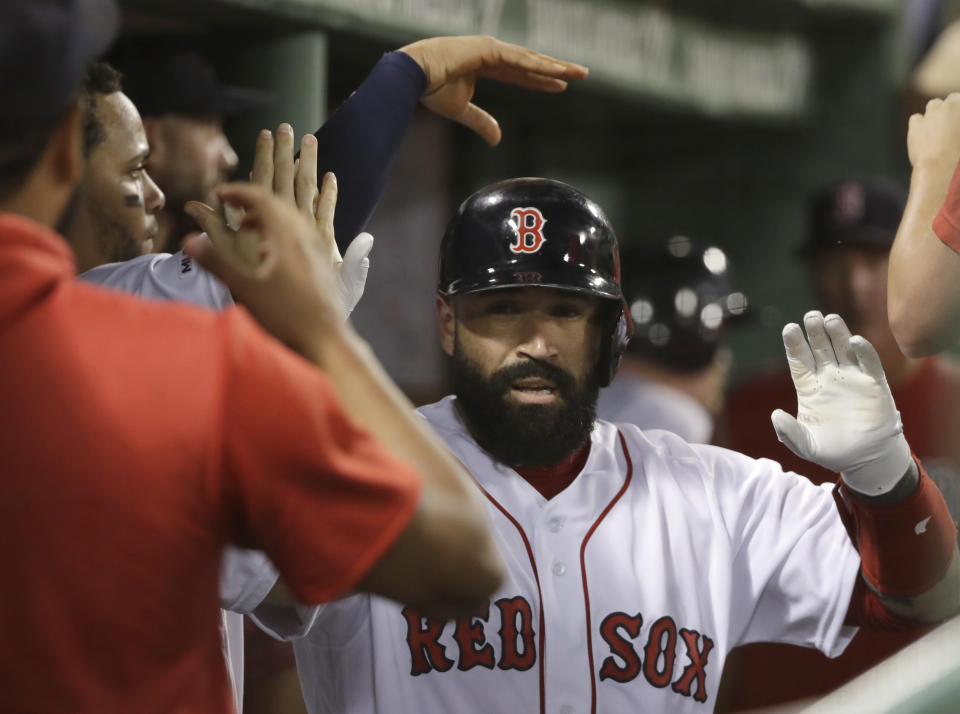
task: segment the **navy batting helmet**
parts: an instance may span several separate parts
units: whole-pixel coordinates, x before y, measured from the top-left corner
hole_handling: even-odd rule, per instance
[[[630,351],[677,371],[688,372],[699,370],[709,364],[717,351],[724,327],[729,322],[743,315],[747,307],[746,297],[732,287],[728,261],[722,250],[716,247],[700,247],[684,236],[675,236],[665,244],[652,248],[626,250],[623,257],[623,283],[625,296],[633,321],[634,328]]]
[[[620,285],[619,253],[613,229],[600,207],[581,192],[564,183],[542,178],[515,178],[496,183],[479,190],[464,201],[448,225],[440,248],[438,292],[445,297],[500,289],[532,286],[553,288],[592,295],[609,301],[610,307],[597,369],[600,386],[606,386],[612,379],[629,339],[630,325]]]

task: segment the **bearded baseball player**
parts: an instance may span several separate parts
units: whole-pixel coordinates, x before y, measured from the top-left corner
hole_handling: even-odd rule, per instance
[[[782,336],[800,400],[797,419],[778,409],[772,419],[780,439],[804,457],[843,474],[836,494],[770,462],[710,446],[689,444],[673,434],[595,419],[596,390],[611,380],[631,329],[619,286],[617,245],[612,228],[599,207],[576,189],[554,181],[526,178],[496,183],[467,198],[449,225],[441,247],[437,305],[443,350],[452,358],[456,394],[419,411],[473,475],[482,493],[510,574],[501,590],[469,619],[434,621],[386,599],[359,594],[319,608],[313,627],[295,646],[304,694],[312,714],[323,712],[710,712],[727,652],[740,643],[761,640],[792,642],[838,655],[861,626],[885,626],[940,619],[958,609],[957,533],[939,493],[913,459],[875,351],[837,316],[805,315],[806,338],[798,324],[786,325]]]
[[[494,118],[471,101],[477,78],[488,77],[536,91],[559,92],[588,73],[583,67],[487,36],[428,38],[385,55],[362,84],[315,135],[304,136],[297,165],[294,161],[294,133],[289,124],[281,124],[275,135],[263,130],[258,137],[251,180],[310,207],[317,192],[319,158],[345,182],[347,198],[337,225],[352,236],[363,226],[378,200],[418,101],[431,111],[470,128],[493,146],[501,140],[500,127]],[[164,207],[164,197],[144,166],[150,152],[142,120],[135,106],[121,90],[120,75],[109,66],[99,62],[89,68],[84,90],[88,167],[61,227],[77,256],[82,279],[156,299],[185,301],[222,310],[234,303],[230,289],[208,272],[199,269],[185,252],[139,255],[157,231],[157,213]],[[237,711],[242,711],[243,675],[243,626],[241,615],[262,602],[277,582],[277,571],[262,552],[228,547],[224,556],[221,583],[226,653]],[[335,260],[336,287],[347,316],[363,294],[373,236],[361,232]],[[206,228],[217,224],[210,210],[194,202],[189,211]],[[303,626],[309,619],[291,618]]]

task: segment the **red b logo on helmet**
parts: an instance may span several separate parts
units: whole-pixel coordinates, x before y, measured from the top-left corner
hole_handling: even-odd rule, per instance
[[[515,254],[535,253],[539,251],[546,240],[543,234],[543,228],[546,221],[539,209],[532,207],[513,208],[510,213],[510,218],[516,232],[515,240],[510,246],[510,250]]]

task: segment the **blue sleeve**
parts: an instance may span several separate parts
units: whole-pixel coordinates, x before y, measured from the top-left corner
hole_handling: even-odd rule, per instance
[[[418,101],[426,86],[426,76],[418,64],[403,52],[395,51],[384,55],[357,90],[350,96],[315,134],[318,140],[319,179],[328,170],[337,176],[339,192],[335,221],[337,242],[342,251],[365,226],[385,187],[389,173]]]

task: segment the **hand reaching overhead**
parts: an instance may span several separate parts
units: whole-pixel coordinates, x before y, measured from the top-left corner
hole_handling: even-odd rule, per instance
[[[561,92],[565,90],[568,82],[586,79],[588,72],[587,68],[574,63],[556,59],[527,48],[498,40],[491,36],[474,36],[440,37],[422,40],[400,48],[420,65],[427,77],[427,87],[420,101],[424,106],[439,115],[462,124],[476,132],[490,145],[497,145],[501,138],[501,130],[495,118],[472,102],[477,78],[483,77],[538,91]]]

